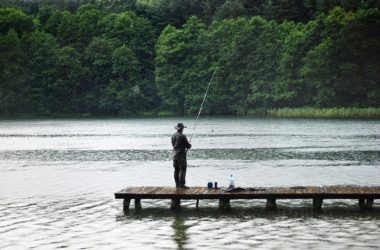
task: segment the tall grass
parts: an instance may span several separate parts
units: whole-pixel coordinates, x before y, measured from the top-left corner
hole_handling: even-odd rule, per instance
[[[380,118],[380,108],[311,108],[307,107],[305,108],[286,108],[267,110],[267,116],[290,118]]]

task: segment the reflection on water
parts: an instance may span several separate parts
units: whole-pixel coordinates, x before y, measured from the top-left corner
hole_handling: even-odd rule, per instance
[[[238,208],[234,208],[229,212],[221,211],[215,207],[201,207],[198,211],[192,207],[186,207],[179,213],[163,208],[150,207],[138,212],[131,210],[129,214],[125,216],[121,215],[117,217],[119,221],[148,220],[171,221],[172,233],[173,240],[176,244],[175,249],[201,249],[205,248],[218,249],[245,249],[255,247],[263,248],[292,249],[306,248],[321,249],[331,246],[355,248],[376,248],[376,242],[363,242],[367,240],[374,239],[379,235],[377,222],[380,218],[380,211],[378,207],[372,212],[363,212],[349,203],[337,205],[332,202],[321,212],[315,212],[309,207],[288,207],[292,202],[284,201],[277,211],[268,211],[258,206],[250,207],[243,203]]]
[[[177,249],[182,250],[186,244],[188,238],[186,234],[186,229],[187,231],[188,226],[185,225],[185,218],[180,215],[176,215],[178,216],[175,216],[172,226],[174,233],[173,239],[176,243],[177,245]]]
[[[380,235],[380,204],[376,199],[373,211],[360,211],[356,200],[326,200],[320,213],[313,212],[311,200],[278,200],[278,211],[265,211],[265,200],[231,200],[232,212],[219,211],[217,201],[201,200],[197,211],[194,201],[183,201],[183,209],[179,214],[169,210],[170,202],[166,200],[142,200],[143,210],[139,212],[132,209],[128,215],[122,214],[122,201],[113,199],[113,193],[127,186],[151,185],[160,186],[173,186],[170,144],[170,138],[178,119],[95,120],[61,120],[1,121],[0,126],[0,230],[0,248],[20,249],[33,248],[41,249],[63,248],[86,249],[228,249],[306,249],[375,249]],[[380,125],[378,121],[278,119],[201,119],[193,139],[193,147],[188,156],[189,164],[187,181],[190,186],[204,186],[210,181],[218,181],[220,186],[227,186],[230,173],[235,175],[237,185],[244,187],[284,185],[288,186],[349,184],[354,185],[380,185]],[[190,129],[193,120],[181,119]]]

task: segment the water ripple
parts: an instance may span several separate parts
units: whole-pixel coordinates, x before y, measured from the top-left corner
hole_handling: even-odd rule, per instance
[[[380,151],[346,151],[342,150],[338,151],[306,151],[299,151],[298,148],[280,148],[246,149],[243,148],[239,149],[196,149],[189,151],[188,157],[191,159],[214,159],[237,160],[264,160],[303,159],[308,160],[312,159],[319,160],[327,160],[352,161],[366,163],[378,163],[380,160]],[[0,151],[0,159],[5,160],[12,161],[16,160],[21,161],[110,161],[163,161],[172,159],[172,155],[170,150],[11,150],[7,151]]]
[[[81,249],[326,249],[377,249],[380,236],[380,207],[377,199],[372,211],[360,211],[357,200],[325,200],[322,213],[313,213],[312,200],[278,200],[278,211],[265,211],[265,200],[231,200],[232,212],[220,211],[216,200],[201,200],[197,211],[195,200],[182,201],[183,210],[179,213],[169,211],[170,200],[142,200],[143,211],[136,211],[132,202],[130,212],[125,216],[122,211],[122,200],[114,200],[113,193],[127,186],[174,186],[170,138],[178,118],[165,119],[71,120],[48,120],[0,121],[0,218],[0,249],[54,249],[58,248]],[[228,175],[234,173],[237,186],[254,187],[321,185],[379,185],[380,163],[380,125],[378,121],[279,119],[244,119],[206,118],[201,121],[194,136],[194,147],[188,154],[187,185],[192,186],[206,186],[209,181],[218,181],[219,186],[228,186]],[[191,127],[193,120],[181,118],[184,123]]]

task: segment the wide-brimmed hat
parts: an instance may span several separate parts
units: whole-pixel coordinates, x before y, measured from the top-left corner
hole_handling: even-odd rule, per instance
[[[183,123],[178,123],[176,127],[175,125],[175,129],[178,130],[184,128],[186,128],[186,125],[185,127]]]

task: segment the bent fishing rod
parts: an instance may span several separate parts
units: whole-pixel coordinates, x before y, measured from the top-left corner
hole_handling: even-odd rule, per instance
[[[199,111],[197,116],[196,121],[194,125],[192,133],[190,138],[189,142],[190,144],[193,137],[198,121],[201,113],[203,109],[203,106],[205,101],[210,87],[215,74],[217,70],[218,69],[215,69],[209,82],[203,98]]]

